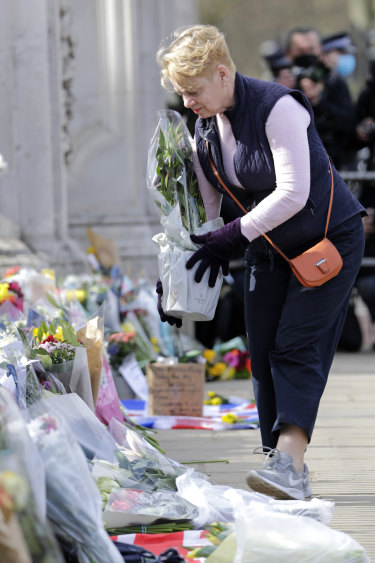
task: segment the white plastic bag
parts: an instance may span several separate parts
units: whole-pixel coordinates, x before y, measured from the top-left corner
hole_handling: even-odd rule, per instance
[[[245,506],[240,504],[235,510],[235,523],[237,543],[237,548],[234,563],[268,563],[275,561],[282,563],[368,563],[369,560],[363,547],[347,534],[330,528],[319,522],[310,518],[277,512],[273,510],[271,506],[263,505],[255,502]]]
[[[159,276],[163,287],[162,306],[165,314],[194,321],[208,321],[213,319],[220,294],[224,276],[220,270],[214,288],[208,286],[209,270],[205,272],[201,281],[197,283],[194,278],[198,265],[188,271],[185,264],[200,246],[192,243],[187,232],[182,229],[174,229],[172,223],[165,222],[165,233],[160,233],[152,239],[160,245],[160,252],[158,258]],[[216,230],[224,225],[222,218],[217,218],[203,224],[194,234],[200,235]]]
[[[268,496],[248,490],[237,489],[227,486],[213,484],[201,474],[190,468],[182,475],[176,478],[176,483],[178,494],[198,506],[199,512],[193,523],[197,530],[215,521],[226,522],[233,522],[235,518],[235,508],[241,506],[245,512],[247,506],[251,505],[255,514],[264,505],[269,506],[271,510],[297,516],[306,516],[328,525],[332,518],[334,503],[329,501],[315,498],[310,501],[290,500],[276,500]]]
[[[147,172],[147,184],[158,209],[161,223],[166,231],[153,237],[153,241],[160,245],[160,253],[158,258],[159,274],[163,288],[162,306],[165,313],[174,317],[200,321],[212,320],[220,294],[223,278],[222,272],[220,272],[213,289],[208,286],[209,271],[206,271],[200,283],[195,282],[194,277],[197,265],[191,270],[186,270],[186,262],[199,246],[192,243],[190,233],[203,234],[218,229],[224,224],[221,218],[208,222],[193,163],[192,140],[183,118],[178,112],[170,110],[160,110],[158,114],[158,123],[149,148]]]

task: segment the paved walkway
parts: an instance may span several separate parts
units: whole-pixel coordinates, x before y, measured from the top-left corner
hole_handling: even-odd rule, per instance
[[[312,490],[315,496],[336,502],[331,527],[348,533],[365,548],[371,560],[375,562],[375,353],[364,352],[355,354],[337,353],[321,405],[313,437],[306,455],[306,461],[310,470]],[[253,448],[260,445],[259,430],[241,430],[222,432],[195,430],[158,430],[157,438],[169,457],[178,461],[190,461],[228,459],[230,463],[215,463],[195,464],[196,468],[209,475],[211,482],[246,489],[245,476],[248,470],[259,466],[259,457],[251,455]],[[214,390],[226,396],[235,395],[248,398],[252,397],[250,381],[232,381],[226,382],[206,383],[206,390]]]

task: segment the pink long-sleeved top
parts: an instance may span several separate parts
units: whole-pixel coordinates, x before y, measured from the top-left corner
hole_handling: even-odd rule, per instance
[[[243,235],[251,241],[283,223],[294,215],[304,207],[308,199],[310,188],[310,160],[307,133],[307,129],[310,123],[310,116],[308,111],[290,95],[285,95],[277,101],[270,113],[265,126],[266,133],[273,156],[276,179],[276,189],[249,212],[241,218],[241,230]],[[243,188],[240,184],[235,173],[233,160],[236,147],[236,142],[228,118],[223,114],[217,114],[216,118],[225,171],[228,178],[233,185]],[[194,146],[193,155],[194,165],[208,220],[218,217],[220,212],[222,196],[208,181],[202,169]]]

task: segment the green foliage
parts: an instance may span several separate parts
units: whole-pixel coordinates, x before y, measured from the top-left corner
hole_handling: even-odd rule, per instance
[[[60,326],[62,327],[63,337],[68,345],[78,347],[79,343],[76,333],[74,329],[70,324],[63,320],[60,320]]]
[[[158,145],[156,151],[156,177],[154,185],[164,198],[165,202],[157,201],[157,205],[161,208],[164,214],[168,215],[177,204],[180,209],[182,224],[189,232],[193,232],[206,221],[206,215],[195,172],[193,167],[192,150],[187,132],[183,128],[183,121],[176,126],[172,121],[168,121],[164,132],[160,127]]]

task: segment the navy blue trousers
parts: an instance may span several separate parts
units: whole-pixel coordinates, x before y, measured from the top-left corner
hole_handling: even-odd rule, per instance
[[[278,255],[271,260],[269,255],[252,251],[251,246],[247,249],[245,261],[245,304],[246,326],[251,362],[253,388],[259,416],[262,445],[275,448],[281,425],[285,423],[295,425],[305,430],[310,441],[319,406],[345,319],[351,293],[362,259],[364,247],[364,233],[361,215],[357,215],[329,231],[327,236],[339,251],[343,259],[343,266],[339,274],[320,287],[310,288],[303,287],[293,274],[287,262]]]

